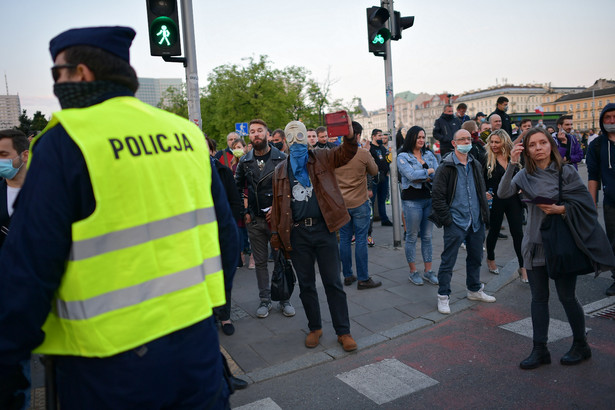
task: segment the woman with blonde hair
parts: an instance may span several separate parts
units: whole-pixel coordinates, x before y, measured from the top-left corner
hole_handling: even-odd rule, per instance
[[[486,150],[487,152],[485,164],[484,175],[487,191],[487,198],[492,201],[490,212],[490,227],[486,242],[488,269],[490,273],[499,274],[499,270],[496,265],[494,252],[504,215],[506,215],[513,240],[514,249],[520,266],[518,272],[522,282],[527,283],[527,274],[523,264],[523,259],[521,249],[523,234],[522,224],[523,216],[523,210],[521,200],[517,194],[507,198],[499,198],[497,193],[500,182],[508,166],[513,145],[510,137],[505,130],[499,129],[490,134],[487,140]]]

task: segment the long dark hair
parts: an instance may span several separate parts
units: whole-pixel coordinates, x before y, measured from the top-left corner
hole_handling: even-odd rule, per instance
[[[425,133],[425,131],[422,127],[414,126],[409,129],[407,133],[402,147],[400,151],[401,152],[413,153],[415,148],[419,133],[422,131]],[[421,150],[423,154],[426,149],[427,144]]]
[[[552,136],[547,133],[547,131],[540,127],[536,127],[531,129],[530,129],[524,137],[523,142],[523,148],[524,146],[523,154],[525,158],[525,166],[526,172],[530,174],[534,174],[537,168],[536,162],[529,156],[529,151],[528,149],[530,140],[532,136],[538,133],[545,135],[550,143],[551,149],[550,157],[550,161],[555,163],[557,169],[561,170],[563,163],[563,161],[556,144]]]

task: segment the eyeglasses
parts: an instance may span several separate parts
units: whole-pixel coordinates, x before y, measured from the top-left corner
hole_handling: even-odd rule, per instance
[[[51,71],[54,82],[56,82],[59,78],[59,70],[65,68],[69,69],[73,69],[77,67],[77,65],[75,64],[62,64],[58,65],[55,65],[51,67]]]

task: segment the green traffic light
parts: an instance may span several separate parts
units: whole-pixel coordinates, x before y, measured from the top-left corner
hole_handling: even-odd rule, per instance
[[[178,40],[178,28],[174,20],[164,15],[153,20],[150,29],[150,34],[158,46],[165,48],[174,46]]]
[[[375,36],[372,42],[374,44],[384,44],[385,41],[383,36],[379,34]]]

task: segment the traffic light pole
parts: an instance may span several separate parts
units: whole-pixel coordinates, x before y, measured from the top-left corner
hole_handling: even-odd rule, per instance
[[[391,48],[391,41],[386,41],[386,53],[384,57],[387,117],[387,126],[390,138],[391,146],[391,154],[392,158],[390,166],[390,182],[393,230],[393,244],[395,248],[401,247],[401,225],[400,202],[400,195],[398,187],[397,168],[397,154],[395,124],[395,116],[392,69]],[[388,9],[390,16],[394,16],[393,0],[381,0],[381,6]],[[394,23],[393,18],[389,18],[389,27]]]
[[[196,56],[196,51],[194,31],[193,11],[192,0],[180,0],[182,20],[182,29],[184,41],[184,52],[185,60],[184,64],[186,73],[186,81],[187,101],[189,120],[195,123],[198,127],[202,129],[202,125],[198,79]]]

